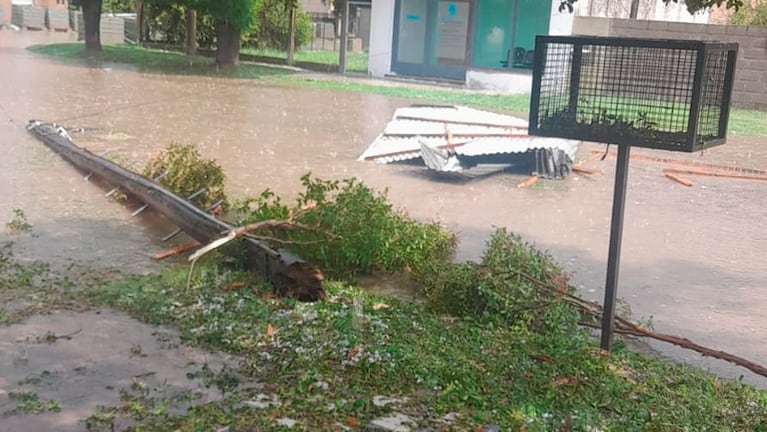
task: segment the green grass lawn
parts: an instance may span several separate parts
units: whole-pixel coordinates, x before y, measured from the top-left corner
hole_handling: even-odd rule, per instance
[[[336,51],[316,50],[308,50],[304,51],[296,51],[294,55],[294,60],[300,62],[307,62],[330,65],[335,65],[339,64],[339,53]],[[347,52],[347,71],[366,73],[368,69],[368,56],[367,52]],[[243,48],[241,52],[245,54],[274,58],[283,60],[287,60],[287,52],[273,49],[265,49]]]
[[[327,284],[334,300],[313,304],[265,300],[250,290],[225,293],[215,288],[242,278],[234,273],[217,278],[208,270],[188,294],[184,289],[186,275],[183,271],[161,277],[139,277],[107,286],[102,292],[102,300],[151,323],[177,325],[188,343],[236,353],[244,358],[242,365],[276,392],[283,406],[274,411],[298,421],[297,430],[333,430],[334,423],[348,424],[350,417],[362,425],[394,409],[426,422],[457,412],[454,430],[468,431],[488,423],[502,424],[503,430],[548,431],[763,431],[767,430],[767,393],[683,366],[647,358],[618,347],[612,356],[604,356],[593,344],[584,330],[565,330],[542,334],[520,325],[511,327],[473,320],[449,320],[421,306],[367,293],[340,283]],[[269,430],[271,412],[242,408],[241,400],[253,397],[246,393],[192,411],[189,415],[175,419],[159,418],[150,430],[209,430],[215,423],[231,425],[233,430]],[[392,407],[379,407],[371,402],[375,395],[406,399]],[[359,309],[348,306],[356,301]]]
[[[767,393],[736,381],[721,379],[706,372],[633,353],[619,342],[611,355],[602,354],[583,328],[555,324],[570,321],[568,308],[552,308],[547,314],[551,327],[544,331],[523,323],[508,325],[492,319],[452,319],[418,304],[366,293],[340,281],[325,284],[331,299],[313,304],[271,298],[253,276],[205,264],[198,267],[188,289],[186,268],[170,269],[156,275],[119,277],[115,282],[99,282],[97,272],[87,272],[86,282],[58,275],[39,263],[28,265],[0,259],[0,286],[7,287],[3,297],[23,300],[30,310],[5,309],[0,302],[0,325],[10,325],[33,313],[59,308],[116,307],[149,324],[176,326],[185,344],[231,353],[240,359],[238,369],[209,369],[203,364],[199,373],[205,384],[225,392],[225,400],[202,404],[179,416],[168,412],[178,401],[171,396],[150,393],[140,377],[120,388],[121,399],[116,406],[99,407],[86,422],[90,430],[107,430],[127,417],[138,431],[211,431],[228,425],[231,431],[281,430],[275,419],[286,417],[296,421],[293,431],[340,431],[339,424],[362,430],[374,419],[394,412],[407,414],[426,430],[472,431],[486,424],[499,424],[504,431],[582,431],[661,432],[670,431],[767,432]],[[245,402],[260,400],[260,393],[280,405],[258,409]],[[379,406],[373,402],[376,395],[396,399],[391,405]],[[259,387],[237,389],[237,384],[256,379]],[[438,421],[449,414],[455,419],[449,429]],[[244,280],[245,286],[232,291],[220,288]]]
[[[103,53],[92,61],[132,65],[144,71],[255,79],[268,78],[282,84],[334,90],[359,92],[410,99],[433,103],[462,105],[525,116],[529,109],[529,95],[501,95],[440,88],[424,88],[424,86],[380,85],[357,81],[323,79],[323,75],[317,74],[311,79],[292,77],[293,71],[275,67],[267,67],[245,62],[237,68],[219,71],[212,67],[210,58],[201,57],[189,57],[176,53],[151,50],[129,46],[104,46]],[[729,133],[733,135],[760,137],[767,137],[767,113],[753,110],[733,109],[730,116]],[[29,51],[62,59],[82,61],[90,58],[84,53],[82,44],[70,43],[30,46]],[[296,54],[297,60],[331,64],[337,61],[337,53],[316,51],[301,51]],[[243,50],[247,53],[283,58],[284,52],[263,50],[256,51]],[[350,68],[358,63],[360,53],[354,53],[350,58]]]
[[[264,66],[244,62],[237,68],[218,70],[214,67],[211,59],[201,56],[189,57],[180,53],[145,49],[133,46],[123,45],[104,45],[101,53],[96,57],[86,54],[81,43],[62,43],[49,45],[38,45],[28,48],[32,52],[47,55],[64,60],[77,61],[84,61],[90,64],[110,64],[131,65],[145,72],[156,72],[191,75],[217,76],[231,78],[238,78],[257,79],[294,73],[288,69]]]

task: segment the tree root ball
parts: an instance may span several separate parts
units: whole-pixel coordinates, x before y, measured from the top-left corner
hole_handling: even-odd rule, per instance
[[[315,302],[321,299],[326,299],[327,295],[322,285],[324,278],[322,271],[317,267],[311,264],[304,262],[294,262],[283,269],[274,273],[271,282],[275,295],[282,297],[294,298],[302,302]]]

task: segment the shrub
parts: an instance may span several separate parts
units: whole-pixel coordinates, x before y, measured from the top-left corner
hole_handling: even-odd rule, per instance
[[[188,197],[204,187],[206,192],[194,200],[200,208],[207,208],[220,199],[227,200],[224,191],[225,177],[221,168],[215,161],[202,158],[195,146],[172,143],[159,154],[151,158],[143,172],[144,176],[151,179],[156,178],[167,170],[168,174],[158,182],[182,197]]]
[[[245,45],[261,48],[270,48],[287,50],[289,41],[289,3],[284,0],[261,0],[254,12],[256,16],[254,28],[243,37]],[[312,21],[309,15],[301,10],[300,4],[296,15],[295,36],[295,46],[300,47],[310,42],[312,37]]]
[[[542,331],[567,330],[574,331],[578,317],[575,309],[558,300],[559,295],[570,292],[567,277],[549,255],[536,249],[516,235],[509,233],[504,229],[498,229],[489,239],[481,264],[454,264],[446,262],[432,262],[432,266],[414,274],[422,284],[425,297],[433,309],[456,316],[495,321],[513,325],[520,325]],[[542,288],[542,284],[554,289]]]
[[[761,0],[752,5],[748,3],[744,4],[741,8],[733,12],[730,18],[730,24],[753,26],[767,26],[767,1]]]
[[[245,200],[238,207],[244,222],[250,223],[267,219],[286,219],[291,212],[311,204],[313,208],[300,214],[295,222],[313,228],[309,230],[284,230],[265,233],[255,233],[279,238],[286,242],[285,247],[300,257],[321,267],[326,274],[336,277],[345,278],[380,270],[391,271],[409,268],[416,269],[426,268],[431,261],[444,261],[452,255],[456,244],[455,236],[437,223],[421,223],[394,209],[387,199],[386,192],[376,192],[354,178],[337,181],[314,179],[308,174],[301,178],[305,191],[301,193],[293,206],[286,205],[280,198],[268,190],[255,199]]]
[[[149,34],[150,39],[157,42],[163,42],[171,44],[181,44],[185,43],[186,37],[186,23],[185,8],[178,5],[164,5],[162,4],[144,3],[145,19]],[[200,48],[210,48],[214,45],[215,39],[215,30],[213,18],[209,15],[197,13],[197,43]]]

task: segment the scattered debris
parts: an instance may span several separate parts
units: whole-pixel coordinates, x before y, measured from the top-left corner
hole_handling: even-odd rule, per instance
[[[59,340],[59,339],[72,340],[72,337],[82,332],[82,328],[70,333],[62,335],[57,335],[51,331],[47,331],[45,335],[36,337],[36,341],[39,343],[53,343]]]
[[[265,409],[271,406],[279,407],[281,404],[277,395],[273,394],[270,396],[259,392],[253,400],[244,401],[243,404],[249,407],[257,409]]]
[[[664,170],[664,175],[668,178],[673,180],[681,184],[690,187],[694,184],[690,181],[676,175],[666,170]]]
[[[572,171],[580,174],[593,175],[603,175],[603,173],[601,170],[597,170],[583,167],[579,165],[575,165],[577,166],[573,166]]]
[[[289,428],[291,428],[298,422],[290,418],[284,417],[283,417],[281,418],[276,419],[276,423],[281,426]]]
[[[372,402],[374,406],[379,407],[384,407],[388,405],[395,404],[403,404],[408,401],[408,397],[398,398],[394,398],[383,396],[378,395],[374,396]]]
[[[663,158],[637,154],[632,154],[629,158],[647,162],[652,162],[665,163],[677,166],[696,168],[697,169],[665,168],[662,171],[665,177],[689,187],[693,185],[691,181],[679,176],[682,174],[725,178],[746,180],[767,181],[767,171],[761,170],[691,161]],[[594,151],[592,157],[598,157],[602,155],[616,157],[616,152],[600,152]]]
[[[404,414],[398,413],[393,413],[391,415],[373,420],[369,425],[368,430],[379,431],[402,432],[410,432],[415,422],[412,418]]]
[[[527,179],[517,184],[517,188],[526,188],[531,186],[535,184],[537,181],[539,177],[536,175],[532,175],[534,176],[531,176]]]
[[[725,178],[746,180],[767,181],[767,176],[759,176],[736,174],[732,174],[728,172],[699,170],[683,169],[666,168],[663,171],[664,175],[683,184],[688,183],[690,187],[693,183],[676,175],[680,174],[693,175]],[[675,177],[677,178],[672,178],[671,176]]]
[[[161,251],[152,255],[152,259],[157,260],[162,260],[174,256],[178,255],[194,248],[201,244],[197,241],[193,240],[184,244],[162,251]]]
[[[525,119],[458,106],[432,106],[415,105],[396,110],[393,117],[384,130],[360,157],[359,160],[389,163],[421,158],[426,167],[441,174],[467,179],[483,176],[514,168],[535,173],[544,178],[563,179],[570,173],[579,141],[555,138],[531,137],[527,133],[528,123]]]

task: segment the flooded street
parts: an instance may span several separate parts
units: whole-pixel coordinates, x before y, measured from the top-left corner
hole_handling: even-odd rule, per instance
[[[388,188],[391,200],[417,219],[438,219],[460,233],[461,244],[457,260],[477,260],[493,227],[505,227],[549,250],[570,273],[584,297],[601,300],[605,274],[615,159],[596,160],[587,166],[605,171],[603,176],[574,176],[563,182],[539,182],[533,189],[517,189],[520,176],[500,175],[465,184],[436,181],[414,166],[364,164],[355,160],[383,128],[395,109],[412,101],[358,93],[264,85],[249,81],[149,74],[114,67],[91,68],[55,62],[25,51],[25,46],[50,40],[65,41],[69,35],[0,31],[0,223],[12,219],[14,208],[24,209],[34,235],[16,238],[20,256],[55,262],[78,261],[147,273],[159,267],[148,256],[165,247],[159,239],[174,228],[149,212],[133,219],[129,214],[134,207],[111,203],[104,196],[104,187],[83,180],[83,176],[25,132],[26,120],[37,119],[93,129],[83,139],[73,136],[75,142],[95,152],[107,150],[142,167],[152,154],[172,142],[197,144],[205,157],[217,159],[226,173],[229,193],[235,197],[256,194],[266,188],[294,197],[300,187],[299,176],[309,171],[321,178],[357,177],[377,189]],[[676,335],[767,364],[767,183],[691,176],[694,186],[690,189],[663,177],[661,164],[632,161],[627,199],[619,296],[630,303],[634,318],[651,317],[657,331]],[[636,150],[632,153],[767,170],[767,137],[732,137],[728,144],[694,156]],[[725,363],[703,359],[689,352],[653,344],[663,354],[735,378],[742,374],[747,381],[767,388],[767,381]],[[582,159],[604,146],[584,145],[581,151]]]

